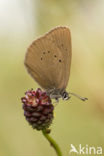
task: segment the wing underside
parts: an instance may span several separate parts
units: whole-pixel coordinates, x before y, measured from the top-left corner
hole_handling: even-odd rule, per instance
[[[61,89],[65,89],[68,82],[70,70],[71,58],[71,48],[70,33],[69,28],[65,27],[57,27],[45,35],[34,41],[30,46],[27,51],[25,59],[25,64],[29,73],[42,88],[47,89],[54,89],[52,88]]]

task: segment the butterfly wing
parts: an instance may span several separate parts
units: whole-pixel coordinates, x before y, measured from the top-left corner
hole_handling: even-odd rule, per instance
[[[62,89],[66,87],[68,81],[68,77],[70,69],[69,67],[68,69],[71,60],[69,56],[65,50],[66,53],[64,55],[63,51],[64,50],[60,48],[60,43],[64,45],[65,43],[65,47],[68,48],[68,44],[67,46],[63,38],[61,41],[60,37],[67,36],[67,33],[69,30],[66,32],[62,31],[63,27],[59,27],[61,28],[56,28],[52,31],[51,31],[42,37],[41,37],[33,42],[28,49],[26,55],[25,60],[25,64],[29,73],[41,87],[47,90],[47,89],[51,89],[55,88],[58,89]],[[67,42],[70,44],[67,40],[68,38],[69,37],[65,38]],[[68,70],[69,68],[69,71],[65,71]],[[57,41],[58,39],[58,43]],[[68,67],[66,66],[68,65]],[[67,65],[66,64],[67,62]]]
[[[59,48],[61,53],[62,53],[63,64],[62,69],[61,68],[63,74],[61,79],[62,79],[58,87],[58,88],[63,89],[61,88],[65,89],[68,83],[70,73],[71,59],[72,54],[71,49],[71,36],[70,31],[68,27],[56,27],[56,28],[52,30],[48,33],[47,34],[47,38]]]
[[[27,69],[30,74],[37,82],[42,88],[46,89],[50,89],[57,88],[59,84],[58,83],[58,74],[61,79],[62,70],[61,72],[62,65],[59,61],[62,57],[59,49],[49,40],[44,36],[34,41],[30,46],[27,51],[25,59],[25,64],[27,68]]]

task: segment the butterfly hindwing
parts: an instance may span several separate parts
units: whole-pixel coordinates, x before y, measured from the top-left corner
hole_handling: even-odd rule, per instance
[[[45,89],[52,88],[57,88],[59,84],[58,79],[58,75],[61,77],[60,75],[62,74],[61,72],[62,66],[61,62],[58,61],[62,58],[59,48],[58,48],[49,40],[44,36],[34,41],[30,46],[27,51],[25,59],[25,64],[28,70],[31,75],[39,84],[39,85]]]

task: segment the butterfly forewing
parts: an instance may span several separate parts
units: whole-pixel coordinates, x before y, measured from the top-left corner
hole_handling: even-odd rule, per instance
[[[28,70],[28,71],[31,75],[38,83],[42,88],[46,89],[46,90],[55,88],[58,89],[65,89],[68,82],[70,70],[71,56],[71,49],[70,32],[68,28],[64,27],[57,27],[42,37],[41,37],[33,42],[28,49],[26,55],[25,60],[25,64]]]
[[[51,40],[60,50],[60,51],[62,54],[63,65],[61,71],[62,69],[62,73],[63,73],[61,81],[58,87],[59,88],[64,88],[62,89],[66,88],[69,78],[70,71],[71,61],[71,54],[72,56],[71,49],[71,36],[70,31],[68,27],[58,27],[52,30],[47,34],[47,38]]]

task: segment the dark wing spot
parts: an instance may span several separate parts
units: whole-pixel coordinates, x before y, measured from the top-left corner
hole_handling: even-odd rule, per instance
[[[50,53],[50,51],[47,52]]]
[[[42,53],[45,54],[45,52]]]
[[[56,55],[53,56],[56,57]]]
[[[42,60],[43,60],[42,56],[41,59]]]
[[[61,62],[61,59],[59,59],[59,62]]]

